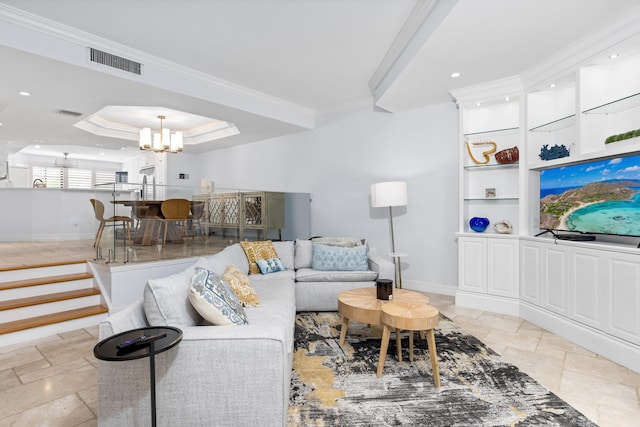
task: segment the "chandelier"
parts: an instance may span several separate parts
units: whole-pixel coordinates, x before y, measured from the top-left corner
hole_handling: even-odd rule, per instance
[[[183,151],[183,133],[178,131],[171,134],[170,128],[163,128],[163,121],[166,116],[160,115],[156,117],[160,120],[160,132],[152,134],[151,129],[146,127],[140,130],[139,146],[141,150],[151,150],[155,152],[164,152],[177,153]]]

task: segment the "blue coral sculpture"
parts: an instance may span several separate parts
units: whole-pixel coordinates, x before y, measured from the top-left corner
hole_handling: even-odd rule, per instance
[[[550,148],[546,144],[542,146],[539,156],[541,160],[551,160],[570,156],[569,155],[569,150],[563,145],[558,146],[557,144]]]

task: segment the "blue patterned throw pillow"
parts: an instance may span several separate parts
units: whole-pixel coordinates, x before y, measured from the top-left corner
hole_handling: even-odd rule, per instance
[[[312,266],[313,270],[328,271],[368,271],[367,246],[360,246],[347,248],[343,247],[328,246],[323,244],[313,243]]]
[[[197,267],[193,275],[191,285],[189,289],[189,300],[197,312],[206,320],[215,325],[241,325],[248,324],[246,313],[236,295],[227,284],[218,276],[209,270]]]
[[[283,264],[279,258],[271,258],[267,259],[263,259],[255,261],[263,275],[266,274],[282,271],[285,271],[286,269]]]

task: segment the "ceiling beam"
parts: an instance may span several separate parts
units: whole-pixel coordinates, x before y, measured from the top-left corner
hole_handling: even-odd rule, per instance
[[[387,111],[378,104],[396,80],[410,63],[455,6],[459,0],[419,0],[373,75],[369,81],[369,86],[374,98],[374,107],[379,110]]]

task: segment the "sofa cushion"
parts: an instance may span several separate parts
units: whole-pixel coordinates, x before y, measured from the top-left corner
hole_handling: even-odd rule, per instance
[[[296,240],[295,245],[295,257],[294,262],[296,270],[302,268],[311,268],[313,248],[311,240]]]
[[[375,281],[377,278],[377,272],[373,271],[323,271],[307,268],[305,268],[296,270],[296,282],[356,282]]]
[[[247,275],[233,264],[229,264],[221,278],[227,283],[237,296],[243,306],[258,306],[260,303],[260,299]]]
[[[218,276],[207,269],[196,267],[192,277],[191,285],[189,289],[188,298],[193,306],[204,319],[215,325],[243,325],[248,323],[246,314],[238,298],[228,285]]]
[[[368,270],[367,250],[367,246],[348,247],[350,248],[330,246],[313,242],[312,268],[316,270],[327,271],[364,271]]]
[[[241,246],[237,244],[225,247],[221,252],[211,256],[204,257],[198,260],[198,265],[211,271],[219,275],[223,275],[228,265],[232,264],[242,271],[246,273],[249,271],[249,266],[247,258]]]
[[[349,237],[315,237],[311,239],[313,243],[317,243],[327,245],[329,246],[346,247],[348,248],[353,247],[366,245],[366,239],[361,239]]]
[[[285,268],[291,270],[295,269],[294,261],[294,257],[295,249],[293,241],[273,241],[272,243],[277,253],[278,258],[281,260]]]
[[[255,260],[260,270],[260,273],[264,275],[267,274],[278,272],[286,270],[282,262],[279,258],[272,258],[268,259]]]
[[[246,255],[249,265],[249,274],[259,274],[260,271],[255,261],[261,259],[277,258],[278,255],[273,245],[272,241],[269,240],[265,241],[261,241],[249,242],[245,241],[240,243]]]
[[[164,278],[150,279],[145,286],[143,294],[144,302],[143,304],[148,323],[152,326],[193,326],[200,323],[201,318],[190,303],[187,296],[195,266],[192,266],[182,272]]]

